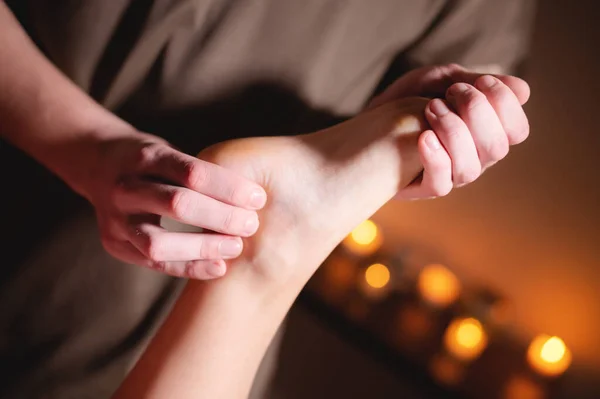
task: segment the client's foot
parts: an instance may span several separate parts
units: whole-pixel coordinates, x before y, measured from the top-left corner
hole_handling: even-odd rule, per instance
[[[340,241],[358,224],[369,217],[418,175],[422,169],[417,148],[418,135],[426,129],[423,114],[427,99],[411,98],[386,104],[331,128],[311,134],[293,137],[255,138],[229,141],[215,145],[200,153],[199,157],[226,167],[254,180],[267,190],[269,201],[260,214],[261,227],[255,236],[246,241],[243,255],[230,265],[235,269],[235,263],[250,261],[261,268],[260,272],[276,278],[288,278],[296,275],[307,279]]]

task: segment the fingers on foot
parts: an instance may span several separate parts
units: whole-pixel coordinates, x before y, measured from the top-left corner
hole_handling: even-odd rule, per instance
[[[255,211],[239,208],[219,201],[189,189],[150,181],[135,179],[116,186],[112,200],[118,210],[126,214],[144,213],[167,216],[179,222],[200,227],[225,234],[246,237],[253,235],[257,230],[259,225],[258,216]]]
[[[227,204],[253,210],[261,209],[265,205],[267,197],[264,189],[257,184],[216,164],[210,163],[180,152],[168,146],[159,144],[154,144],[140,148],[135,163],[138,173],[146,176],[150,176],[191,190]]]
[[[153,262],[170,261],[204,260],[211,259],[231,259],[240,255],[243,247],[242,240],[238,237],[214,234],[176,232],[170,232],[159,226],[148,223],[133,225],[129,240],[143,255]]]
[[[161,273],[176,277],[206,280],[221,277],[226,273],[227,269],[225,261],[221,259],[202,259],[187,261],[173,261],[153,260],[146,255],[130,242],[126,241],[110,240],[103,240],[104,246],[108,253],[118,259],[130,264],[146,267]]]

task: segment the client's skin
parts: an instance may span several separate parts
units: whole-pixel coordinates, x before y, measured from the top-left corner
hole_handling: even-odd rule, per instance
[[[235,171],[261,185],[266,191],[270,200],[260,216],[261,224],[258,236],[246,241],[246,250],[242,257],[255,268],[254,272],[262,278],[284,283],[289,279],[306,281],[325,258],[353,227],[369,217],[400,190],[409,184],[422,170],[417,145],[419,136],[427,127],[423,112],[429,99],[408,98],[383,105],[336,126],[315,133],[293,137],[255,138],[226,142],[212,147],[201,153],[200,157]]]
[[[422,170],[419,154],[420,137],[429,127],[424,116],[431,122],[429,99],[411,97],[387,103],[369,110],[339,125],[314,133],[295,137],[255,138],[221,143],[202,152],[199,157],[234,171],[266,188],[269,201],[260,214],[261,225],[256,235],[246,240],[243,255],[228,264],[229,272],[225,278],[209,282],[190,281],[169,317],[139,362],[116,394],[115,398],[242,398],[247,396],[255,372],[270,341],[300,290],[328,254],[356,225],[373,214],[400,190],[408,186]]]

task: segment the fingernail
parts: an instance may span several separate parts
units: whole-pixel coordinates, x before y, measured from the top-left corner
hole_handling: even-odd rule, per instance
[[[476,85],[477,87],[485,89],[493,87],[497,82],[496,78],[493,77],[489,75],[484,75],[477,80]]]
[[[259,224],[257,215],[253,217],[250,217],[246,222],[244,226],[244,231],[247,235],[251,235],[255,233],[257,231]]]
[[[206,271],[210,276],[215,277],[220,277],[224,275],[226,271],[226,268],[225,268],[223,263],[219,262],[212,262],[207,265],[206,270]]]
[[[438,139],[434,132],[428,132],[426,138],[425,136],[425,141],[427,145],[432,151],[436,151],[441,148],[441,144]]]
[[[250,197],[249,206],[255,209],[260,209],[265,206],[266,200],[266,196],[264,192],[264,191],[256,189],[252,193]]]
[[[240,241],[236,239],[224,239],[219,245],[219,254],[224,257],[229,258],[236,257],[240,255],[242,250],[242,246]]]
[[[431,101],[429,106],[432,113],[438,117],[441,117],[445,115],[449,112],[449,110],[445,103],[441,100],[439,99],[435,99]]]

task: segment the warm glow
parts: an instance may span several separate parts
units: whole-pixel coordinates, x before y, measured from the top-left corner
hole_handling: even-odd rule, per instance
[[[412,349],[416,349],[413,344],[417,343],[424,342],[431,338],[433,332],[434,316],[431,312],[421,306],[413,305],[407,305],[401,307],[397,317],[397,328],[398,332],[397,336],[400,342],[412,345]]]
[[[359,272],[358,266],[347,257],[342,256],[338,253],[333,253],[321,267],[323,278],[314,279],[314,283],[319,285],[317,290],[322,293],[323,299],[332,303],[338,303],[344,301],[348,293],[352,290]]]
[[[466,321],[460,325],[456,333],[456,339],[457,343],[463,346],[468,348],[472,348],[478,345],[482,338],[483,334],[481,328],[476,321],[472,321],[468,320],[470,321]]]
[[[431,361],[430,366],[430,370],[436,380],[441,383],[448,386],[454,386],[459,384],[464,379],[465,369],[464,364],[461,363],[445,355],[436,355]]]
[[[525,376],[518,376],[518,375],[510,378],[504,389],[503,399],[545,399],[546,395],[542,386],[537,382]]]
[[[358,255],[364,256],[365,255],[369,255],[375,252],[381,245],[381,234],[376,224],[370,220],[366,220],[359,225],[348,235],[344,241],[344,246],[350,251]]]
[[[478,357],[487,345],[487,336],[480,322],[473,318],[455,319],[449,326],[446,331],[444,339],[446,348],[450,353],[459,359],[465,361],[472,360]]]
[[[365,272],[365,279],[368,285],[372,287],[377,289],[385,287],[389,283],[390,279],[390,274],[389,270],[384,264],[377,263],[368,267]]]
[[[351,236],[354,241],[360,245],[369,245],[375,240],[378,233],[378,229],[375,223],[370,220],[366,220],[358,226],[351,232]]]
[[[340,287],[345,289],[349,287],[354,283],[358,269],[357,267],[351,260],[341,256],[331,256],[325,264],[324,270],[327,280],[328,289],[332,286]]]
[[[571,360],[571,355],[563,340],[556,336],[540,335],[533,340],[529,347],[527,354],[528,361],[532,368],[543,375],[550,376],[556,376],[561,374],[569,367]]]
[[[556,337],[552,337],[546,341],[542,347],[540,354],[542,359],[547,362],[554,363],[559,362],[563,357],[566,351],[566,347],[564,343],[560,338]]]
[[[434,306],[441,307],[445,307],[451,304],[457,299],[460,292],[460,283],[454,274],[442,265],[436,264],[425,266],[419,275],[418,282],[418,289],[423,299]]]
[[[489,318],[491,322],[496,324],[503,325],[508,325],[512,321],[514,312],[514,305],[506,299],[501,299],[492,304],[489,310]]]

